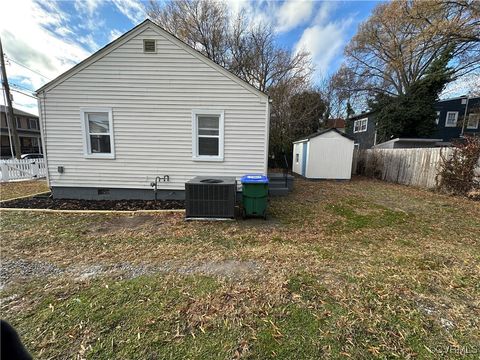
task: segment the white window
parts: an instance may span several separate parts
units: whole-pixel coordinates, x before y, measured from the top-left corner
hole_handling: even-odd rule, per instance
[[[467,125],[467,129],[478,129],[478,127],[480,120],[480,113],[477,113],[473,114],[469,114]]]
[[[156,41],[153,39],[144,39],[143,42],[143,49],[144,53],[156,53]]]
[[[86,158],[103,158],[112,159],[115,157],[114,148],[113,128],[112,119],[112,110],[109,108],[83,108],[81,111],[81,118],[83,126],[84,138],[84,153]]]
[[[445,124],[445,127],[456,127],[457,123],[458,116],[458,112],[447,112]]]
[[[440,119],[440,111],[436,111],[436,115],[435,122],[438,126]]]
[[[463,105],[467,103],[467,99],[462,99],[461,102],[462,106]]]
[[[38,129],[37,123],[38,124],[36,119],[30,119],[28,120],[29,122],[29,128],[32,129]]]
[[[364,118],[366,119],[361,119],[354,121],[354,133],[363,132],[364,132],[367,130],[368,118]]]
[[[16,123],[17,130],[18,129],[22,129],[22,127],[21,118],[17,117],[15,117]]]
[[[224,153],[224,112],[217,110],[194,110],[192,113],[192,127],[193,131],[192,148],[193,159],[201,161],[223,161]]]
[[[297,152],[296,157],[296,162],[298,165],[299,161],[299,155]]]

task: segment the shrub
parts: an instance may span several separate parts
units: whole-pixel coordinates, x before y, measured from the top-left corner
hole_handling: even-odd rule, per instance
[[[480,181],[479,174],[476,174],[476,169],[479,164],[480,154],[480,138],[470,137],[466,137],[464,141],[455,145],[451,156],[442,155],[442,166],[439,174],[441,178],[440,183],[441,188],[451,193],[466,196],[470,194],[478,194],[480,190]]]

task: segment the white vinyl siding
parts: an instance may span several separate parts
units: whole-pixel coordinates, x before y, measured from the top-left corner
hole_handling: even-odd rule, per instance
[[[363,132],[367,131],[368,119],[369,118],[364,118],[366,119],[361,119],[354,121],[354,133]]]
[[[218,175],[240,177],[247,173],[265,173],[268,143],[268,102],[266,97],[253,92],[181,47],[165,35],[152,27],[147,27],[127,38],[115,49],[51,89],[47,87],[45,100],[40,93],[39,103],[45,130],[45,146],[47,154],[50,186],[67,186],[151,189],[150,184],[159,175],[169,175],[170,181],[161,184],[163,189],[184,189],[184,183],[197,175],[213,176]],[[224,122],[224,132],[223,161],[194,161],[192,149],[192,109],[222,109]],[[84,156],[84,139],[79,113],[81,107],[106,107],[112,108],[115,159],[91,159]],[[142,42],[145,38],[156,40],[157,54],[144,54]],[[56,169],[62,165],[66,170],[61,175]]]
[[[480,113],[475,113],[477,114],[469,114],[468,119],[467,125],[467,129],[478,129],[479,121],[480,123]]]
[[[457,126],[458,112],[447,112],[446,117],[445,123],[445,127],[455,127]]]

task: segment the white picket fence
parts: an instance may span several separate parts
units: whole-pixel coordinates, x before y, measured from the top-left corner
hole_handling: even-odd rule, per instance
[[[18,180],[35,179],[39,178],[46,177],[46,167],[44,159],[15,159],[11,160],[0,160],[0,178],[2,182],[5,182],[13,180]]]

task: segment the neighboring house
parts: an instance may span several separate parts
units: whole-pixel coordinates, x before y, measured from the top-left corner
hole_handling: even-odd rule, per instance
[[[480,97],[473,97],[471,98],[463,97],[448,99],[439,101],[434,105],[437,112],[436,122],[437,126],[435,133],[430,137],[435,138],[440,138],[444,142],[450,143],[454,140],[459,138],[464,135],[472,135],[476,136],[480,135]]]
[[[152,182],[160,178],[158,199],[184,198],[185,182],[196,176],[229,176],[238,178],[247,173],[267,173],[269,116],[269,97],[226,70],[149,20],[145,21],[37,91],[41,121],[43,125],[49,185],[54,198],[112,199],[153,199]]]
[[[393,139],[382,148],[393,147],[418,147],[447,146],[466,135],[480,136],[480,97],[460,97],[439,101],[434,105],[437,111],[436,128],[434,133],[428,139],[431,141],[423,141],[427,139]],[[353,136],[355,140],[355,144],[361,149],[367,149],[377,145],[376,132],[376,124],[375,113],[369,112],[353,116],[349,119],[350,125],[347,133]]]
[[[353,138],[336,129],[331,128],[312,134],[293,143],[293,152],[292,171],[309,179],[351,179],[352,160],[354,145]]]
[[[40,130],[39,120],[38,116],[14,108],[13,110],[15,118],[14,122],[20,142],[22,154],[33,153],[42,153],[41,133]],[[2,158],[8,158],[12,157],[10,142],[11,131],[9,132],[6,113],[7,109],[4,105],[0,105],[0,127],[1,135],[0,139],[1,155]],[[12,147],[13,145],[13,139],[12,141]]]
[[[351,122],[347,128],[346,134],[347,134],[353,137],[355,144],[355,146],[361,149],[366,149],[370,148],[376,144],[376,126],[375,113],[371,112],[365,112],[358,115],[353,116],[346,121]]]

